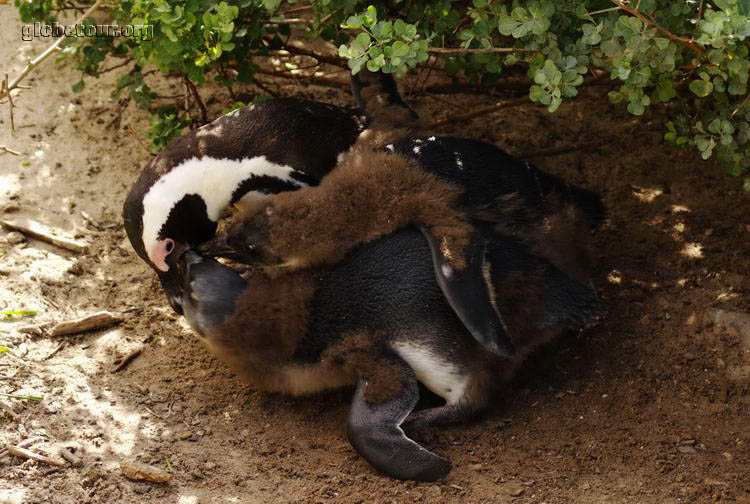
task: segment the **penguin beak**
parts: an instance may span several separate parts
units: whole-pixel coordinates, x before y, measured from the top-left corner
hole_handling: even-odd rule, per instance
[[[202,255],[214,257],[222,257],[239,262],[247,264],[258,262],[259,258],[254,252],[252,248],[246,248],[246,250],[239,250],[227,242],[226,235],[221,234],[208,241],[202,243],[195,249]]]
[[[185,252],[190,250],[191,246],[186,243],[175,241],[173,247],[171,251],[165,258],[165,262],[170,270],[174,269],[176,265],[180,260]]]
[[[171,307],[180,315],[183,315],[183,300],[184,290],[183,286],[184,268],[180,267],[180,261],[184,254],[191,249],[189,245],[179,242],[175,242],[170,254],[166,256],[165,263],[169,268],[165,271],[158,271],[158,276]]]
[[[175,268],[171,268],[168,272],[160,273],[158,275],[160,282],[170,305],[177,314],[183,315],[182,301],[184,293],[179,275]]]

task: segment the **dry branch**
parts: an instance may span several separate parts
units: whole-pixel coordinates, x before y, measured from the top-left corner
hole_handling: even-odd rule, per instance
[[[59,467],[64,467],[66,463],[31,451],[25,448],[18,446],[8,445],[7,448],[8,453],[15,456],[29,459]]]
[[[138,348],[120,360],[116,362],[116,366],[112,369],[111,373],[116,373],[124,369],[134,360],[142,353],[142,348]]]
[[[61,236],[59,232],[43,224],[33,220],[21,218],[22,219],[8,220],[0,219],[0,224],[8,228],[16,230],[70,251],[81,253],[87,251],[87,244],[64,236]]]
[[[548,157],[567,154],[572,152],[581,151],[588,151],[600,148],[606,144],[606,142],[592,142],[583,144],[572,145],[547,149],[539,149],[523,153],[515,154],[515,156],[521,159],[527,159],[544,157]]]
[[[17,156],[21,156],[23,154],[19,152],[9,148],[5,146],[0,145],[0,153],[7,153],[12,154]]]
[[[15,77],[0,93],[0,100],[6,96],[10,96],[10,92],[19,87],[19,82],[43,61],[58,49],[58,48],[66,39],[66,37],[60,37],[40,54],[28,63],[18,76]],[[103,0],[98,0],[73,24],[77,25],[80,24],[92,14],[100,5]]]
[[[1,401],[0,402],[0,409],[6,413],[14,420],[18,420],[19,416],[10,406]]]
[[[455,124],[458,122],[468,120],[478,116],[487,114],[506,108],[532,103],[528,96],[514,100],[505,102],[499,102],[493,105],[476,109],[468,113],[449,117],[443,120],[437,121],[432,123],[427,126],[429,128],[438,128],[449,125]]]
[[[457,53],[461,54],[464,53],[468,54],[491,53],[511,53],[515,52],[536,53],[540,51],[535,49],[513,48],[499,48],[495,47],[491,48],[479,48],[475,49],[463,48],[451,48],[429,47],[426,52],[429,52],[439,54],[453,54]]]
[[[109,327],[122,321],[121,316],[106,311],[102,311],[82,318],[61,322],[52,327],[49,333],[52,337],[75,334],[82,332],[101,329]]]

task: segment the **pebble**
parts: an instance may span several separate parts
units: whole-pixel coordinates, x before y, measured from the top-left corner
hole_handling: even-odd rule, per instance
[[[691,446],[684,445],[678,447],[678,451],[681,453],[686,454],[692,454],[696,453],[696,449]]]
[[[513,488],[509,490],[509,494],[513,497],[519,497],[524,494],[525,490],[524,488],[519,487],[517,488]]]
[[[18,204],[14,203],[9,203],[3,207],[3,212],[6,213],[12,213],[16,212],[20,210],[20,206]]]
[[[76,261],[67,269],[67,273],[78,276],[85,272],[82,265],[77,261]]]
[[[10,231],[6,236],[6,240],[9,244],[13,245],[17,245],[26,241],[26,237],[19,232],[15,231]]]

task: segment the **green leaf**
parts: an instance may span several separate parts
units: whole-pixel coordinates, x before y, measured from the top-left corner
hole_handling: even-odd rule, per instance
[[[609,101],[614,104],[616,104],[622,102],[625,96],[621,93],[616,91],[610,91],[608,94]]]
[[[80,93],[84,88],[85,87],[85,83],[83,79],[79,80],[79,81],[72,85],[72,91],[76,93]]]
[[[711,94],[713,90],[713,85],[710,81],[706,81],[701,79],[697,79],[690,82],[689,88],[693,93],[699,97],[705,97]]]
[[[358,35],[352,43],[352,46],[364,50],[370,46],[371,42],[371,37],[367,33],[363,32]]]
[[[0,315],[7,317],[31,317],[37,315],[37,311],[29,310],[14,310],[8,311],[0,312]]]
[[[38,402],[43,400],[43,397],[38,396],[22,395],[16,395],[10,394],[0,393],[0,396],[8,398],[21,400],[34,401]]]
[[[409,46],[405,43],[401,41],[396,41],[393,45],[393,57],[403,57],[409,55]]]

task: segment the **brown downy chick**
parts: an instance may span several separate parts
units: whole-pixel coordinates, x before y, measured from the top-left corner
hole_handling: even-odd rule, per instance
[[[392,152],[384,147],[398,139],[417,134],[422,126],[416,113],[404,103],[391,76],[362,71],[353,78],[354,94],[359,106],[369,114],[369,124],[348,152],[342,154],[336,167],[316,186],[278,195],[265,204],[244,209],[227,231],[227,242],[237,249],[251,248],[264,261],[274,261],[281,267],[294,269],[336,263],[353,248],[410,225],[422,226],[435,236],[445,257],[454,268],[462,270],[466,267],[465,252],[473,233],[472,226],[459,202],[462,189],[428,172],[415,160]],[[252,229],[252,237],[247,234],[247,229]]]

